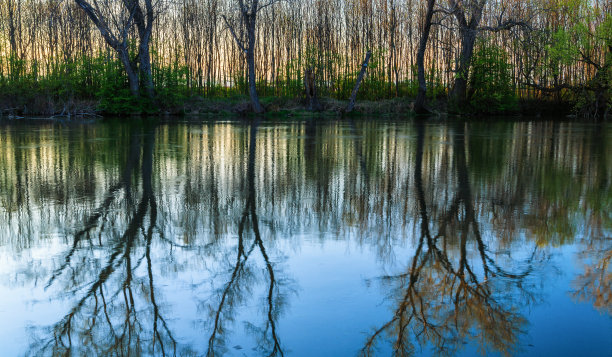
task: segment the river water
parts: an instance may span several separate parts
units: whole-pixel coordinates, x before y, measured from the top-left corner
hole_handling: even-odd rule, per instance
[[[426,123],[373,119],[350,121],[233,121],[127,124],[116,121],[92,124],[0,123],[0,344],[2,356],[98,355],[277,356],[433,355],[612,356],[612,125],[569,122],[522,122]]]

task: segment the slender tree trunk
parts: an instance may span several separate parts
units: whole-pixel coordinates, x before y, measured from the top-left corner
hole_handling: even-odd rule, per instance
[[[346,113],[351,112],[354,108],[356,97],[361,83],[365,75],[366,71],[371,55],[371,51],[367,51],[365,59],[362,65],[362,67],[350,97],[349,102],[345,110]]]
[[[241,10],[243,11],[242,16],[245,21],[247,29],[247,47],[245,48],[248,74],[248,87],[253,111],[256,113],[263,113],[264,109],[260,102],[256,88],[255,56],[256,34],[256,17],[258,9],[258,0],[255,0],[252,4],[250,10],[246,9]]]
[[[430,113],[426,106],[427,99],[426,94],[426,86],[424,62],[424,58],[428,40],[433,15],[433,11],[435,0],[427,0],[427,9],[423,31],[419,42],[419,46],[417,54],[418,80],[419,85],[414,109],[417,114],[421,114]]]
[[[19,68],[16,61],[18,57],[18,53],[16,36],[16,24],[18,20],[16,22],[15,15],[15,4],[11,1],[7,1],[8,15],[8,22],[10,50],[9,55],[9,75],[13,82],[14,81],[19,78],[20,74],[19,72]]]

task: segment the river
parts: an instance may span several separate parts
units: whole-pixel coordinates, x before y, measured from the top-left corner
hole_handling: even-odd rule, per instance
[[[426,355],[612,356],[612,124],[537,121],[419,122],[370,118],[366,120],[224,121],[183,121],[153,124],[128,124],[112,120],[91,124],[0,122],[0,344],[3,356],[39,355],[324,356],[386,355]]]

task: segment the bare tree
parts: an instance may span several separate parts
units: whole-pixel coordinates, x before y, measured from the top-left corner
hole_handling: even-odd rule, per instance
[[[251,100],[253,111],[257,113],[263,113],[264,109],[259,100],[256,88],[255,48],[256,46],[256,21],[258,12],[267,7],[272,6],[281,0],[269,0],[261,5],[259,0],[238,0],[238,4],[239,19],[241,30],[246,30],[246,44],[236,33],[236,26],[234,21],[228,20],[227,15],[222,16],[234,39],[240,50],[245,53],[248,70],[248,77],[249,93]]]
[[[483,10],[487,0],[471,0],[464,4],[463,2],[455,0],[448,0],[451,7],[450,11],[455,17],[459,25],[460,48],[460,52],[456,69],[456,76],[455,81],[451,90],[450,97],[454,105],[463,106],[467,98],[467,89],[469,70],[470,66],[477,34],[477,29],[481,21]]]
[[[122,6],[119,10],[109,0],[94,0],[90,2],[83,0],[75,0],[76,4],[82,8],[97,28],[107,44],[116,51],[126,71],[131,94],[137,98],[140,94],[140,85],[144,86],[147,96],[152,98],[154,94],[150,54],[149,48],[155,15],[153,0],[144,0],[144,11],[139,0],[122,0]],[[128,39],[131,29],[135,26],[138,33],[138,54],[137,63],[131,60],[128,45]]]
[[[435,0],[427,0],[427,10],[419,44],[417,55],[418,79],[419,85],[414,109],[416,113],[421,114],[427,113],[426,104],[426,86],[424,62],[425,53],[431,27],[434,10]]]
[[[237,259],[228,282],[220,292],[218,305],[213,311],[213,330],[209,338],[207,356],[211,357],[221,354],[217,351],[224,345],[223,336],[225,329],[223,325],[225,320],[231,319],[232,312],[234,306],[244,293],[241,283],[245,281],[250,274],[247,264],[248,259],[254,251],[259,251],[265,264],[269,282],[267,287],[266,304],[266,317],[265,328],[260,331],[259,341],[260,347],[264,348],[268,357],[279,356],[284,356],[277,330],[277,324],[282,304],[282,299],[279,295],[279,282],[275,274],[274,266],[267,251],[260,232],[256,206],[257,202],[255,184],[255,165],[257,137],[257,132],[260,120],[256,119],[250,126],[249,150],[246,177],[247,198],[245,207],[238,226],[238,246]],[[254,240],[249,245],[245,238],[247,220],[250,220]]]
[[[466,2],[454,0],[449,0],[450,9],[444,11],[455,16],[459,26],[460,48],[459,58],[457,59],[456,78],[450,93],[450,98],[451,102],[455,107],[460,108],[464,106],[468,99],[467,93],[469,72],[477,36],[482,31],[498,32],[510,29],[516,26],[528,26],[527,22],[511,19],[503,19],[503,16],[506,11],[506,6],[502,7],[495,26],[480,26],[481,20],[483,16],[483,12],[488,0],[471,0]]]

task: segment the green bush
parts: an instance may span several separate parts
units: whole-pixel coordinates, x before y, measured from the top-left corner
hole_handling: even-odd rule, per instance
[[[517,109],[518,103],[517,97],[512,83],[511,66],[509,62],[507,53],[499,46],[482,41],[478,45],[472,60],[472,72],[469,81],[469,102],[472,110],[476,112],[489,113],[495,113],[513,111]]]

